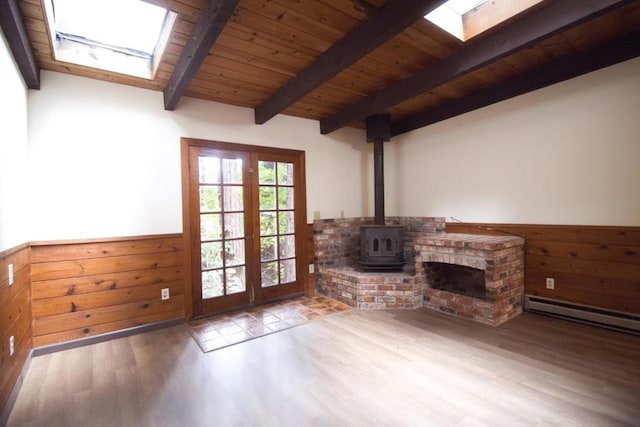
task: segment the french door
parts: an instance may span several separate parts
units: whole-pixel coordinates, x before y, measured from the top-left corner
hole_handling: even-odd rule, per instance
[[[303,233],[306,216],[304,200],[304,158],[302,152],[240,145],[183,139],[188,157],[188,193],[186,201],[189,233],[190,267],[194,317],[298,294],[303,291],[304,275],[302,251],[303,247]]]

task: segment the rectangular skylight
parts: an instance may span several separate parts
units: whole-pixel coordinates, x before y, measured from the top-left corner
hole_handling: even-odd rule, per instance
[[[443,5],[451,9],[461,16],[480,5],[486,2],[488,0],[449,0]]]
[[[493,27],[535,5],[544,0],[508,0],[504,1],[472,0],[449,0],[425,16],[426,19],[463,41],[467,40]]]
[[[50,32],[53,40],[56,59],[83,65],[151,79],[153,75],[163,49],[177,15],[171,11],[140,0],[45,0],[45,6]]]

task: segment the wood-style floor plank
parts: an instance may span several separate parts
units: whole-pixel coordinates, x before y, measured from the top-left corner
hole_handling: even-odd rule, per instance
[[[103,426],[376,426],[512,426],[516,425],[595,426],[640,426],[640,337],[610,331],[526,313],[496,329],[428,311],[360,311],[350,310],[281,332],[208,353],[202,353],[184,325],[34,358],[9,421],[9,426],[63,426],[80,425]]]

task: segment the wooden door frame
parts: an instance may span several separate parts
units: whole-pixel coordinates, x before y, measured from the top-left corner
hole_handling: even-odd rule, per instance
[[[181,137],[181,171],[182,187],[183,249],[184,301],[185,319],[189,320],[193,318],[194,290],[191,263],[192,252],[191,247],[192,243],[191,234],[191,213],[190,209],[191,203],[189,187],[190,183],[189,154],[189,148],[194,147],[238,151],[256,151],[277,154],[284,154],[297,157],[300,163],[299,177],[300,181],[300,187],[298,191],[299,206],[295,209],[301,209],[297,214],[301,216],[302,228],[298,231],[301,250],[299,257],[301,262],[305,263],[308,258],[306,242],[308,238],[306,197],[306,184],[305,151],[298,150],[259,146],[220,141]],[[301,275],[300,279],[305,293],[309,294],[308,278],[309,274],[307,268],[300,268]]]

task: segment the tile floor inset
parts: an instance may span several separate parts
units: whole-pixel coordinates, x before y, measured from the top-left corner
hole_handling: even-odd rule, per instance
[[[303,297],[253,307],[239,311],[214,316],[190,322],[191,333],[203,352],[207,352],[273,333],[306,323],[324,316],[351,309],[351,307],[334,300],[321,296]]]

